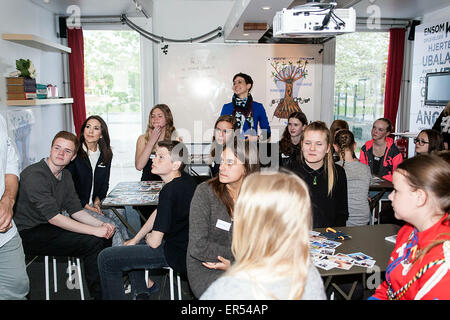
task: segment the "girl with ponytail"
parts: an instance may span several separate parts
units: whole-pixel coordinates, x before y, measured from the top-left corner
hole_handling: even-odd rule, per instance
[[[371,177],[370,168],[366,165],[361,163],[354,155],[356,144],[353,133],[349,130],[345,129],[341,129],[336,132],[333,146],[340,159],[336,164],[342,166],[345,171],[347,179],[347,185],[348,205],[349,217],[346,223],[347,226],[351,226],[368,225],[370,218],[370,211],[368,199],[368,194]]]

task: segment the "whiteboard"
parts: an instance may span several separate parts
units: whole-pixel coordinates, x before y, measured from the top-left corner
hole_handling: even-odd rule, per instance
[[[318,50],[323,49],[323,45],[275,44],[221,44],[169,44],[166,50],[158,50],[158,103],[166,103],[170,108],[174,118],[174,125],[184,142],[211,142],[214,124],[219,116],[223,105],[230,102],[233,96],[232,85],[232,79],[235,74],[242,72],[251,76],[254,82],[251,92],[254,101],[260,102],[264,105],[272,131],[272,142],[278,141],[287,123],[287,119],[279,119],[273,115],[280,99],[284,97],[285,82],[274,81],[271,64],[275,61],[292,61],[300,59],[308,60],[306,76],[295,83],[293,96],[298,98],[300,108],[306,114],[309,121],[320,119],[322,72],[322,57]]]

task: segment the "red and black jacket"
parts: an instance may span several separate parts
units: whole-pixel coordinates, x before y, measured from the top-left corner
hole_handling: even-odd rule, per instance
[[[378,175],[384,179],[392,182],[392,175],[397,166],[402,162],[403,158],[401,153],[394,143],[392,138],[386,137],[386,141],[387,145],[382,164],[380,167]],[[361,149],[360,155],[359,159],[361,163],[368,165],[372,170],[374,158],[373,153],[373,139],[368,141],[367,141]]]

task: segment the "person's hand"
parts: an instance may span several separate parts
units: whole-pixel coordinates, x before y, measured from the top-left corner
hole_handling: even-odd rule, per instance
[[[105,216],[104,215],[104,214],[101,209],[100,201],[95,201],[94,203],[94,207],[95,211],[101,215]]]
[[[115,231],[115,226],[112,225],[108,223],[103,223],[101,226],[97,227],[97,231],[95,235],[98,237],[103,238],[110,239],[113,235]]]
[[[12,220],[13,214],[12,205],[6,200],[4,201],[0,201],[0,233],[3,233],[9,230],[12,226]]]
[[[202,262],[203,266],[204,266],[210,269],[221,270],[225,271],[229,269],[231,262],[230,264],[230,260],[227,259],[220,256],[218,256],[218,258],[219,262]]]
[[[86,204],[84,208],[94,212],[98,213],[102,215],[104,215],[102,211],[100,210],[101,209],[94,206],[91,206],[87,204]]]
[[[125,246],[129,246],[136,245],[137,243],[137,242],[134,237],[128,240],[124,241],[123,245]]]
[[[149,136],[148,144],[151,145],[153,145],[157,143],[162,131],[162,128],[160,127],[155,127],[152,131]]]

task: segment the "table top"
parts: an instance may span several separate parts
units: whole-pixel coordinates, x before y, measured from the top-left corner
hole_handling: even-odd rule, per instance
[[[136,206],[140,206],[157,205],[159,193],[165,183],[162,181],[133,181],[129,182],[122,182],[118,183],[102,202],[102,206],[107,207]]]
[[[381,178],[375,177],[376,178],[372,178],[370,183],[369,190],[372,191],[390,190],[393,190],[393,186],[392,182],[389,181]]]
[[[381,272],[386,270],[390,256],[394,248],[394,244],[385,240],[385,237],[397,234],[400,226],[393,224],[380,224],[376,225],[372,225],[351,227],[339,227],[333,228],[337,231],[341,231],[351,236],[351,239],[340,241],[343,244],[336,248],[335,254],[340,253],[347,254],[361,252],[372,257],[376,261],[375,265],[378,266]],[[335,268],[328,270],[317,268],[322,276],[331,276],[357,274],[366,273],[367,268],[353,265],[349,270],[346,270]],[[312,230],[320,232],[324,232],[326,228],[318,228]]]

